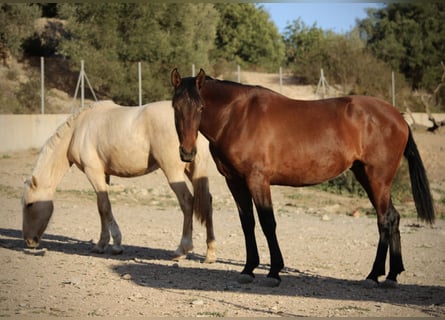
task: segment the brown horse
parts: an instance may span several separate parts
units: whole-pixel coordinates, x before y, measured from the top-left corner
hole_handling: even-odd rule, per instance
[[[377,213],[379,239],[375,261],[365,283],[378,284],[378,277],[385,274],[385,261],[389,246],[390,268],[385,284],[396,285],[397,275],[404,270],[402,259],[399,226],[400,217],[392,203],[390,194],[392,182],[403,155],[408,159],[413,195],[419,218],[434,223],[434,210],[428,182],[422,162],[408,125],[396,108],[384,101],[371,97],[353,96],[314,101],[293,100],[265,88],[217,80],[207,77],[202,69],[196,77],[182,79],[176,68],[170,76],[174,89],[173,104],[176,128],[180,142],[180,156],[183,161],[192,161],[196,152],[196,139],[199,131],[209,140],[211,153],[220,173],[225,176],[227,184],[236,202],[245,239],[247,257],[239,282],[252,282],[254,277],[253,271],[260,263],[254,231],[253,199],[270,251],[270,269],[265,285],[278,285],[281,280],[278,274],[284,265],[276,235],[276,225],[272,204],[270,185],[305,186],[314,185],[335,177],[350,168],[365,190]]]

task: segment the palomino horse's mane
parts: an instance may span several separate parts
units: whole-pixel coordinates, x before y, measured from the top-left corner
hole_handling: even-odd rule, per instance
[[[53,153],[58,145],[61,139],[62,139],[68,134],[72,132],[73,123],[77,120],[78,116],[87,110],[91,109],[92,107],[90,104],[89,106],[78,110],[74,112],[68,117],[66,121],[61,124],[56,130],[56,131],[45,143],[42,147],[36,164],[35,169],[39,168],[43,164],[42,162],[47,160]]]

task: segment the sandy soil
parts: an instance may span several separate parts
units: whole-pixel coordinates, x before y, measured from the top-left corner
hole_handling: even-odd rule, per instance
[[[399,276],[399,285],[397,289],[364,288],[360,282],[369,273],[374,257],[378,238],[375,217],[365,214],[371,207],[368,200],[330,194],[311,188],[300,189],[273,187],[274,206],[278,225],[277,232],[285,262],[281,286],[269,289],[260,285],[267,272],[269,260],[267,245],[259,227],[256,234],[262,263],[252,284],[240,285],[235,281],[244,264],[245,252],[242,232],[234,203],[222,178],[211,164],[211,190],[214,196],[214,219],[218,258],[215,264],[201,264],[205,250],[205,229],[196,222],[194,233],[194,251],[184,260],[175,263],[170,257],[180,240],[182,214],[162,172],[158,171],[145,177],[129,179],[112,178],[111,197],[115,216],[123,233],[124,254],[117,255],[90,253],[99,236],[99,221],[94,194],[85,177],[77,168],[70,168],[58,189],[55,201],[55,212],[39,250],[25,249],[21,234],[21,215],[20,202],[23,178],[30,175],[38,154],[37,149],[0,155],[0,316],[117,316],[191,316],[195,317],[254,316],[445,316],[445,221],[442,217],[431,227],[420,224],[414,216],[401,218],[402,246],[406,271]],[[415,137],[426,166],[440,214],[444,215],[445,181],[445,136],[416,132]],[[414,204],[409,201],[396,206],[403,214],[413,212]],[[356,209],[359,215],[351,216]]]

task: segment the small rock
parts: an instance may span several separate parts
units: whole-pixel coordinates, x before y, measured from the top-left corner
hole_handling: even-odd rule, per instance
[[[131,274],[127,274],[129,273],[122,275],[122,279],[127,280],[131,280],[132,278]]]
[[[360,217],[360,213],[359,210],[354,210],[350,215],[350,216],[355,217],[355,218]]]
[[[195,300],[190,303],[193,305],[203,305],[204,303],[204,301],[202,300]]]
[[[324,221],[329,221],[332,219],[327,215],[326,214],[322,216],[321,220]]]

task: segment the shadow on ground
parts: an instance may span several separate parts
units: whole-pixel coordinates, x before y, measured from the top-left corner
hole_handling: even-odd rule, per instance
[[[411,305],[417,308],[424,309],[425,313],[432,316],[444,316],[440,308],[435,315],[430,306],[443,306],[445,302],[445,287],[436,286],[409,284],[401,284],[395,289],[377,287],[372,289],[364,288],[360,281],[336,278],[302,272],[292,268],[287,268],[281,273],[282,281],[281,286],[274,288],[262,287],[261,282],[265,275],[268,266],[264,265],[259,266],[260,273],[253,283],[240,285],[236,280],[239,272],[242,268],[244,262],[219,258],[215,264],[202,264],[203,256],[190,253],[187,263],[175,263],[171,261],[172,251],[156,248],[152,248],[128,245],[124,246],[124,253],[120,255],[100,254],[90,253],[93,246],[91,242],[53,234],[45,234],[42,246],[46,250],[72,255],[87,256],[116,260],[116,264],[111,266],[111,270],[120,276],[125,276],[139,286],[157,288],[165,290],[188,290],[232,292],[239,292],[247,294],[273,295],[303,297],[311,297],[321,299],[362,301],[373,301],[377,303],[387,303],[395,305]],[[21,251],[26,254],[43,255],[41,250],[26,250],[21,231],[17,230],[0,228],[0,247],[17,251]]]

